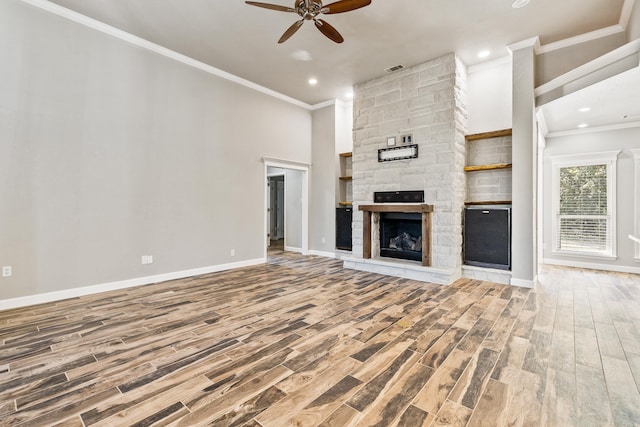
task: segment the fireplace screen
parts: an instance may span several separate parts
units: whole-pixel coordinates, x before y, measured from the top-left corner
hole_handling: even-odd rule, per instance
[[[380,238],[380,255],[384,257],[388,257],[418,261],[422,261],[422,217],[420,213],[388,213],[384,212],[380,214],[379,222]]]

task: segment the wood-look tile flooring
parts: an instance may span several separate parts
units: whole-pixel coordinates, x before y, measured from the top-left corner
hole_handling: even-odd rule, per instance
[[[0,312],[0,425],[121,426],[209,425],[216,426],[479,426],[640,426],[640,280],[638,276],[546,267],[539,286],[531,290],[465,279],[447,287],[342,269],[340,261],[278,252],[271,254],[269,264]]]

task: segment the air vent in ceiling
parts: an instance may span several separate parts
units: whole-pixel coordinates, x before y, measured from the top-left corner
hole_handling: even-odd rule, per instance
[[[401,70],[405,68],[404,65],[400,64],[399,65],[393,66],[388,68],[384,70],[385,72],[390,73]]]

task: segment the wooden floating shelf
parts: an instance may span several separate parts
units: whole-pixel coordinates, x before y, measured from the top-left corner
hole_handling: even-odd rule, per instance
[[[501,130],[474,134],[465,136],[466,141],[472,141],[499,137],[508,136],[512,136],[512,129],[505,129]]]
[[[342,176],[338,178],[341,180],[347,181],[351,181],[353,179],[352,176]]]
[[[346,207],[350,207],[352,206],[352,202],[338,202],[339,206]]]
[[[482,165],[468,166],[464,167],[464,171],[468,172],[473,171],[495,170],[500,169],[508,169],[512,168],[512,164],[508,163],[500,163],[498,164]]]
[[[512,201],[508,200],[510,201],[469,201],[465,202],[466,207],[467,206],[486,205],[511,205]]]
[[[344,158],[348,157],[352,157],[352,152],[343,152],[345,153],[340,153],[339,156]]]

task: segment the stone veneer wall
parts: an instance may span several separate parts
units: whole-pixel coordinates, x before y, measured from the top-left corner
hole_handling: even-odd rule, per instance
[[[361,258],[363,252],[362,241],[362,213],[357,209],[357,205],[373,203],[373,191],[425,190],[425,203],[434,205],[433,224],[432,267],[459,271],[461,266],[462,234],[461,217],[464,205],[466,187],[464,170],[465,162],[465,138],[467,117],[466,104],[466,69],[453,53],[358,85],[354,88],[353,200],[354,208],[353,231],[353,256]],[[397,141],[403,134],[412,134],[414,143],[419,144],[419,157],[415,159],[386,162],[377,162],[378,149],[387,147],[387,137],[395,136]]]

